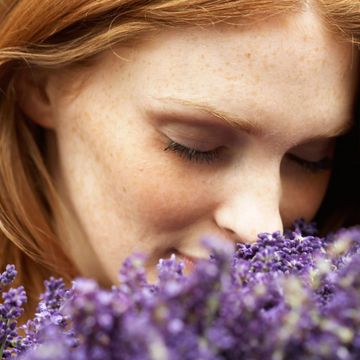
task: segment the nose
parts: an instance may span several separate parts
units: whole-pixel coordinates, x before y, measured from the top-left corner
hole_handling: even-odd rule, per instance
[[[256,241],[258,233],[263,232],[273,232],[278,230],[283,231],[283,224],[280,213],[280,189],[278,184],[275,184],[271,187],[256,188],[256,186],[246,187],[241,189],[232,191],[220,205],[216,210],[214,215],[214,219],[218,227],[225,237],[235,242],[248,243],[252,243]]]

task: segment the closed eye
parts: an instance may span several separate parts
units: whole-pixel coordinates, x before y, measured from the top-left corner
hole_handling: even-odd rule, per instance
[[[217,148],[213,150],[207,151],[201,151],[191,148],[185,146],[181,144],[177,143],[172,140],[170,140],[167,147],[163,150],[165,151],[170,150],[176,153],[182,157],[188,160],[195,162],[201,163],[206,162],[209,164],[217,160],[220,156],[221,148]]]
[[[327,156],[318,161],[309,161],[292,154],[287,154],[286,156],[292,161],[293,161],[299,165],[306,170],[312,173],[316,173],[331,170],[333,166],[333,159]]]
[[[204,163],[210,164],[214,162],[220,158],[222,147],[217,148],[213,150],[207,151],[201,151],[191,148],[187,147],[170,139],[168,144],[164,151],[170,150],[176,153],[183,158],[190,161],[198,163]],[[312,173],[317,173],[330,170],[333,166],[333,160],[329,157],[325,157],[318,161],[309,161],[292,154],[286,154],[287,158],[292,161],[298,165],[302,168]]]

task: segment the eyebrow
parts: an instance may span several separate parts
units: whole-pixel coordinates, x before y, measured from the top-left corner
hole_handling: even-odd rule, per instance
[[[225,111],[217,109],[211,105],[205,102],[197,102],[186,99],[180,99],[172,97],[157,97],[156,99],[168,102],[172,102],[183,105],[191,110],[198,110],[206,114],[210,122],[213,121],[217,122],[221,120],[234,128],[238,129],[248,134],[258,136],[264,136],[264,131],[260,124],[255,122],[251,122],[245,118],[238,115],[234,115]],[[346,134],[354,125],[353,117],[336,129],[327,129],[320,135],[311,137],[313,139],[334,138]],[[180,116],[176,115],[177,119]]]

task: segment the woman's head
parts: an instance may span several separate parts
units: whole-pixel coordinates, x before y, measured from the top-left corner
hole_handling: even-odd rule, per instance
[[[319,213],[327,224],[339,202],[335,195],[352,160],[356,161],[354,131],[335,147],[336,137],[354,125],[354,110],[358,71],[358,51],[353,44],[359,43],[360,7],[347,2],[255,1],[150,1],[72,1],[58,8],[52,2],[47,10],[44,2],[5,2],[7,10],[0,25],[0,67],[2,92],[0,131],[2,148],[0,176],[4,191],[1,195],[3,242],[16,259],[30,259],[61,274],[78,272],[96,277],[105,284],[116,281],[117,270],[126,256],[137,250],[149,254],[149,270],[154,268],[157,261],[174,251],[190,256],[205,257],[199,241],[203,234],[220,235],[225,240],[251,242],[259,231],[274,231],[290,225],[297,218],[314,219],[323,203],[326,208]],[[343,169],[331,171],[330,160],[333,156]],[[332,192],[326,195],[329,181]],[[31,25],[36,19],[38,24],[31,30]]]

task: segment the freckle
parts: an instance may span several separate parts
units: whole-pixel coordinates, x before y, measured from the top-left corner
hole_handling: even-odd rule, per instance
[[[125,194],[127,191],[125,187],[123,185],[122,189]]]
[[[251,57],[251,53],[247,53],[245,54],[246,58],[250,59]]]

